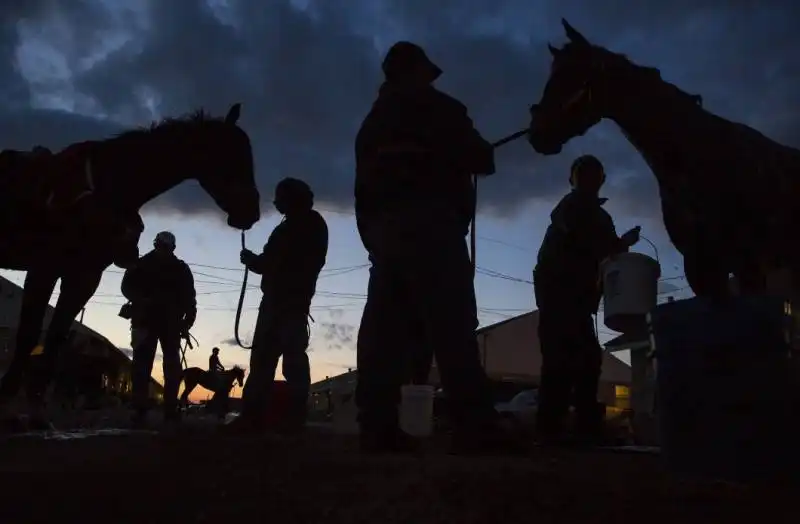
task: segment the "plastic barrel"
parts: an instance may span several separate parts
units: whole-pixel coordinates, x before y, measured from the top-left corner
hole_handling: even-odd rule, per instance
[[[654,309],[650,316],[657,366],[657,393],[659,433],[662,455],[673,470],[694,475],[740,481],[765,480],[796,481],[800,479],[800,426],[797,422],[800,381],[796,355],[792,355],[786,336],[790,321],[783,299],[764,297],[740,297],[724,304],[714,304],[698,298],[664,304]]]

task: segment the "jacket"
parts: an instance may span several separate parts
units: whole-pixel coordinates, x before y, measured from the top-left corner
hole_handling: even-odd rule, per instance
[[[537,258],[536,273],[536,281],[546,283],[549,289],[557,288],[559,296],[578,305],[585,305],[596,311],[600,293],[599,280],[599,267],[601,262],[609,256],[625,250],[625,247],[617,235],[613,220],[607,211],[602,207],[607,199],[573,190],[560,201],[551,213],[551,223],[547,229]]]
[[[131,302],[131,321],[133,327],[159,325],[166,323],[188,329],[193,325],[197,314],[196,292],[192,273],[188,265],[173,254],[154,250],[141,257],[135,266],[125,271],[121,287],[122,294]]]
[[[437,90],[431,86],[416,90],[404,89],[387,82],[381,86],[378,97],[362,124],[357,136],[355,147],[356,161],[355,204],[358,227],[364,241],[363,227],[377,215],[398,207],[414,207],[424,200],[444,210],[456,212],[466,235],[475,205],[471,174],[491,174],[495,172],[493,147],[476,130],[465,106],[454,98]]]
[[[288,216],[273,230],[261,254],[256,256],[246,267],[253,272],[262,275],[261,286],[265,301],[276,310],[308,313],[311,301],[315,293],[318,276],[326,261],[328,246],[328,227],[323,217],[315,209],[300,214]]]

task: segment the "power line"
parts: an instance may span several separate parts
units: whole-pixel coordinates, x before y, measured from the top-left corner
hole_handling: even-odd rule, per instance
[[[480,235],[477,235],[477,238],[489,242],[494,243],[518,250],[523,251],[530,252],[531,249],[506,241],[496,239]],[[316,207],[320,211],[327,212],[344,216],[348,216],[352,217],[356,214],[352,211],[338,210],[322,208]]]

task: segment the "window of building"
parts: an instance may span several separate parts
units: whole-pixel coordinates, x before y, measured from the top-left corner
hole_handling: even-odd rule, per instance
[[[615,407],[619,409],[630,409],[630,387],[623,385],[615,385]]]
[[[615,385],[615,395],[616,399],[630,399],[630,387],[623,385]]]

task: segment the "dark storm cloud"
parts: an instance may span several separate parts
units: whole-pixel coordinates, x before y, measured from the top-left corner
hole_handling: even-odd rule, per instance
[[[62,20],[76,20],[68,10],[82,8],[80,28],[74,31],[80,42],[66,50],[70,64],[77,64],[91,42],[101,42],[108,30],[127,35],[128,41],[84,71],[74,70],[71,82],[75,92],[87,97],[109,118],[128,125],[144,123],[151,114],[145,103],[147,92],[159,115],[182,113],[200,105],[221,113],[233,102],[243,102],[242,124],[254,140],[260,185],[267,201],[276,180],[288,175],[307,178],[325,207],[351,205],[353,137],[380,81],[379,59],[392,40],[407,38],[423,43],[445,72],[439,85],[465,101],[486,138],[496,139],[527,125],[527,106],[539,98],[551,62],[545,43],[565,41],[559,20],[564,15],[592,41],[628,55],[638,63],[660,67],[664,77],[691,92],[703,94],[706,107],[726,117],[756,126],[768,135],[792,145],[800,145],[800,53],[800,34],[795,30],[800,12],[793,1],[680,0],[657,2],[551,0],[485,1],[477,2],[397,0],[351,2],[347,10],[337,10],[333,2],[311,1],[302,11],[289,2],[214,1],[215,10],[203,1],[165,2],[141,0],[130,8],[142,16],[110,16],[109,4],[77,2],[61,9]],[[606,162],[616,208],[642,217],[657,215],[656,188],[649,170],[612,124],[603,124],[572,144],[558,157],[541,158],[523,143],[514,143],[498,152],[498,174],[481,185],[481,204],[504,214],[531,199],[551,199],[566,189],[566,168],[575,154],[593,152]],[[0,121],[0,139],[6,144],[62,143],[106,134],[113,125],[86,118],[64,125],[65,114],[40,111],[27,122],[23,115]],[[161,198],[157,205],[185,212],[201,211],[211,200],[197,197],[197,186],[185,186]],[[4,22],[0,55],[14,49],[16,35]],[[0,69],[3,89],[14,76],[13,70]],[[25,14],[46,21],[49,12],[38,9]]]

